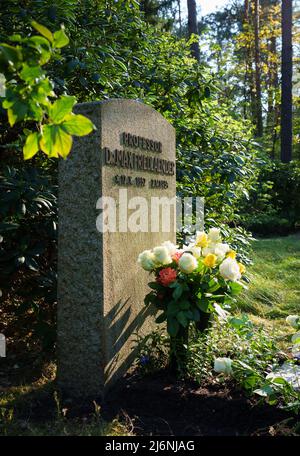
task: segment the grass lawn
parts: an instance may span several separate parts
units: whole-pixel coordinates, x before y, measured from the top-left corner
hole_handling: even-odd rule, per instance
[[[276,326],[288,328],[285,322],[286,316],[290,314],[296,314],[300,312],[300,234],[282,237],[263,239],[257,239],[253,244],[253,266],[249,267],[247,276],[251,279],[248,290],[241,295],[238,302],[238,306],[241,311],[249,313],[253,315],[255,320],[265,320],[267,326],[271,319]]]
[[[55,365],[41,372],[40,378],[36,377],[30,381],[30,377],[23,375],[21,368],[19,374],[12,363],[10,369],[0,371],[0,435],[133,435],[134,432],[130,416],[125,414],[122,420],[116,419],[110,422],[106,422],[102,419],[101,410],[96,404],[92,405],[93,409],[78,417],[70,417],[62,404],[54,388]],[[300,313],[300,234],[285,237],[256,240],[253,245],[253,266],[249,267],[248,272],[251,282],[247,291],[238,299],[238,310],[251,314],[252,321],[259,323],[263,323],[267,328],[280,330],[284,336],[291,331],[285,321],[287,315]],[[5,367],[6,360],[1,359],[0,363]],[[22,358],[17,362],[22,366]]]

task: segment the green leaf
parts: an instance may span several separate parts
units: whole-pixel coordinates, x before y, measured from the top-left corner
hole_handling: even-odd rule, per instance
[[[10,100],[6,98],[7,99],[4,99],[2,103],[2,107],[5,109],[7,109],[13,106],[15,103],[17,99],[18,98],[12,99]]]
[[[199,313],[198,309],[192,309],[193,318],[191,318],[195,321],[200,321],[200,311]]]
[[[159,324],[164,322],[167,318],[167,314],[164,312],[162,313],[156,318],[155,322]]]
[[[83,136],[89,134],[92,130],[96,128],[90,120],[86,117],[82,115],[76,115],[72,114],[67,120],[63,122],[62,126],[66,132],[72,135],[79,136]]]
[[[160,290],[162,289],[162,285],[161,285],[157,282],[149,282],[148,285],[151,289],[156,290]]]
[[[180,310],[179,303],[176,301],[170,301],[168,304],[167,311],[168,315],[176,315],[179,310]]]
[[[32,21],[31,23],[32,27],[36,30],[42,35],[46,38],[52,43],[53,41],[53,36],[50,30],[44,26],[40,24],[35,21]]]
[[[54,41],[53,43],[54,47],[59,48],[61,48],[65,46],[69,43],[69,39],[65,33],[63,28],[60,30],[55,32],[54,35]]]
[[[16,64],[21,61],[22,61],[22,55],[21,48],[18,46],[15,47],[4,43],[1,43],[0,48],[0,53],[8,63]]]
[[[40,53],[39,64],[43,65],[49,61],[51,57],[50,45],[48,40],[43,37],[39,36],[33,36],[28,39],[27,42],[29,46],[36,50]]]
[[[177,283],[177,285],[175,289],[174,290],[172,295],[174,300],[178,300],[181,296],[183,292],[183,288],[181,284],[179,283]]]
[[[39,143],[41,150],[46,153],[49,157],[54,157],[58,158],[58,153],[55,146],[56,134],[56,132],[57,126],[53,125],[44,125],[42,130],[41,137]]]
[[[284,385],[288,384],[288,383],[284,378],[280,377],[274,377],[276,378],[272,378],[271,381],[272,383]]]
[[[203,298],[201,300],[197,301],[197,307],[204,312],[208,313],[209,301],[207,299]]]
[[[23,145],[23,149],[24,159],[26,160],[31,158],[38,152],[39,148],[39,136],[37,132],[35,132],[28,135],[24,147]]]
[[[179,305],[181,310],[188,310],[190,307],[191,304],[187,299],[183,299],[179,301]]]
[[[215,278],[211,279],[208,283],[208,288],[209,286],[208,291],[211,293],[213,293],[219,289],[221,285],[219,283],[217,279],[218,278]]]
[[[35,79],[40,78],[43,74],[41,67],[37,66],[29,66],[25,63],[24,65],[23,63],[23,68],[20,74],[21,79],[22,79],[27,82],[30,83],[35,81]]]
[[[250,389],[254,388],[258,381],[259,381],[259,377],[255,374],[247,376],[243,383],[244,388],[249,389]]]
[[[59,155],[65,158],[67,157],[71,150],[72,144],[72,136],[65,132],[62,128],[58,126],[57,129],[55,146],[57,150]]]
[[[179,329],[179,325],[178,321],[174,318],[168,318],[167,323],[167,330],[171,337],[175,337],[177,334]]]
[[[243,286],[236,282],[232,282],[231,284],[230,282],[230,287],[231,293],[232,295],[236,295],[240,293],[243,289]]]
[[[50,117],[53,122],[58,124],[58,123],[62,122],[65,117],[71,112],[73,107],[76,102],[76,98],[74,96],[62,95],[59,99],[54,102],[50,109]],[[68,130],[67,133],[69,133]]]
[[[234,317],[230,317],[232,318],[228,319],[229,324],[236,328],[238,328],[242,326],[244,326],[245,322],[244,320]]]
[[[184,327],[186,327],[188,324],[188,320],[185,313],[182,311],[180,311],[177,315],[176,317],[179,323]]]
[[[144,299],[144,304],[147,305],[154,303],[156,299],[156,295],[152,292],[151,292],[147,294]]]
[[[28,108],[27,104],[24,103],[20,101],[17,101],[12,107],[7,110],[7,113],[10,126],[12,126],[18,121],[24,120],[26,116]]]
[[[48,78],[46,78],[41,80],[36,84],[34,86],[31,93],[32,100],[40,104],[41,103],[48,106],[50,105],[50,103],[47,97],[50,96],[54,96],[53,88],[51,83]]]
[[[274,391],[272,387],[268,385],[266,385],[261,388],[254,390],[254,393],[259,395],[263,397],[265,397],[269,396],[274,393]]]
[[[58,125],[47,125],[43,127],[42,136],[40,140],[40,146],[43,152],[44,152],[50,157],[58,157],[58,155],[63,156],[61,157],[66,158],[70,151],[72,146],[72,137],[68,134]]]
[[[120,66],[120,68],[124,70],[126,72],[127,72],[127,68],[125,64],[121,61],[119,60],[115,60],[116,64]]]

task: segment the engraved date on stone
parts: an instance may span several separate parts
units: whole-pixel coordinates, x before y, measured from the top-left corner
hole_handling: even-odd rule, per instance
[[[151,179],[149,183],[150,188],[167,189],[168,187],[168,182],[164,180],[152,179]]]
[[[124,175],[115,175],[114,178],[114,183],[121,186],[130,186],[141,187],[145,187],[146,181],[146,179],[142,177],[139,176],[135,177]]]

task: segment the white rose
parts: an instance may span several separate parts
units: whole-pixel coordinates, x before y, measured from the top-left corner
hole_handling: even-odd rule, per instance
[[[212,243],[209,246],[202,249],[202,256],[204,257],[208,255],[209,254],[215,254],[215,250],[216,244]]]
[[[138,264],[140,264],[143,269],[147,271],[152,271],[155,267],[155,258],[151,250],[146,250],[139,254],[138,259]]]
[[[153,252],[155,259],[156,262],[162,265],[166,265],[171,263],[172,261],[172,260],[171,256],[167,247],[163,246],[158,246],[153,249]]]
[[[300,331],[297,332],[293,335],[291,339],[292,343],[298,344],[300,340]]]
[[[241,277],[239,266],[236,260],[235,260],[231,258],[226,258],[221,264],[219,268],[220,273],[223,278],[234,282],[238,281]]]
[[[197,231],[196,234],[195,245],[196,245],[203,248],[204,246],[205,248],[208,244],[208,238],[207,234],[203,231]]]
[[[297,329],[300,324],[300,316],[298,315],[290,315],[286,318],[286,322],[291,326],[296,329]]]
[[[198,267],[198,263],[197,260],[192,254],[188,253],[183,253],[179,260],[178,265],[181,271],[187,274],[191,273]]]
[[[171,256],[175,254],[178,248],[179,247],[175,245],[175,244],[170,241],[166,241],[162,243],[162,246],[167,248],[169,253]]]
[[[215,245],[215,249],[214,254],[219,258],[217,259],[222,259],[224,258],[226,254],[230,249],[229,245],[225,243],[218,243]]]
[[[220,229],[218,228],[210,228],[208,232],[208,237],[211,242],[217,243],[221,242],[222,239],[221,238]]]
[[[191,243],[187,246],[185,246],[182,248],[186,251],[191,252],[194,256],[195,258],[199,258],[201,255],[201,248],[196,246],[196,245]]]
[[[230,358],[222,357],[218,358],[217,357],[214,361],[214,370],[218,373],[223,373],[228,375],[232,373],[232,361]]]

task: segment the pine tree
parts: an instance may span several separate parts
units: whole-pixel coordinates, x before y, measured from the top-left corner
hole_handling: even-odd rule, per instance
[[[281,158],[282,162],[289,162],[292,158],[292,70],[293,66],[292,59],[292,0],[282,0],[282,49],[281,70],[282,76],[281,89]]]
[[[188,33],[190,37],[193,34],[198,34],[197,12],[196,5],[196,1],[194,0],[187,0],[188,16]],[[200,61],[200,55],[199,44],[198,42],[191,44],[191,50],[193,55],[197,61]]]

